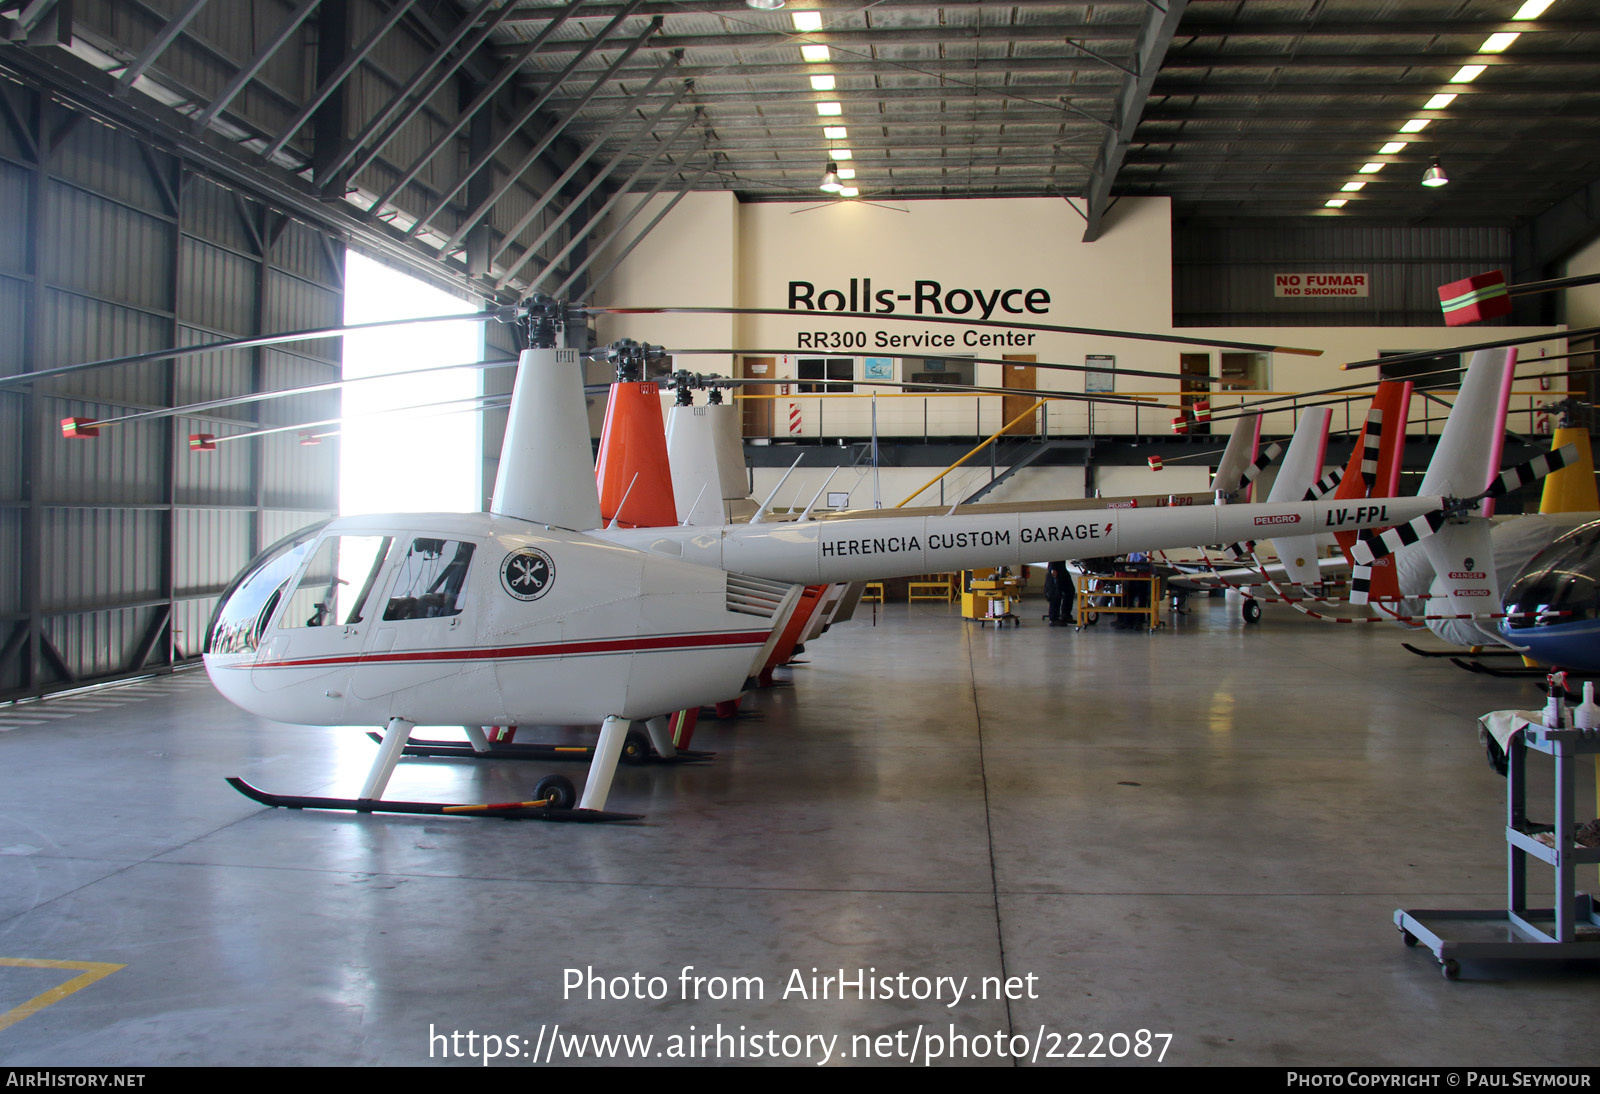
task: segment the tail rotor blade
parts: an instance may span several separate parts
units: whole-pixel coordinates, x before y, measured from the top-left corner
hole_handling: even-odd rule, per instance
[[[1334,468],[1309,488],[1302,500],[1307,501],[1316,501],[1326,496],[1336,489],[1343,478],[1343,468]]]
[[[1485,498],[1498,498],[1522,486],[1528,485],[1577,461],[1577,446],[1569,444],[1549,453],[1545,453],[1526,462],[1503,471],[1481,496]]]
[[[1436,511],[1417,518],[1410,522],[1386,530],[1376,537],[1376,545],[1372,539],[1364,537],[1358,540],[1350,553],[1354,564],[1369,567],[1376,561],[1408,545],[1419,542],[1435,533],[1444,525],[1446,518],[1443,512]]]

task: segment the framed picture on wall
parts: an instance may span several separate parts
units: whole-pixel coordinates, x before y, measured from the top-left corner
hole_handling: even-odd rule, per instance
[[[1089,393],[1109,393],[1115,391],[1115,363],[1116,359],[1114,355],[1087,354],[1085,358],[1085,365],[1091,370],[1084,374],[1084,392]]]
[[[864,359],[863,380],[893,380],[893,358],[883,357],[868,357]]]

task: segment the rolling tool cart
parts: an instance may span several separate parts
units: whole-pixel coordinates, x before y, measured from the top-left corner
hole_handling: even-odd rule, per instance
[[[1397,909],[1393,919],[1409,947],[1423,942],[1439,961],[1444,977],[1456,980],[1463,960],[1560,960],[1600,957],[1600,918],[1592,895],[1574,891],[1577,865],[1600,863],[1600,849],[1575,845],[1575,780],[1578,757],[1600,755],[1600,729],[1547,727],[1521,718],[1522,730],[1513,734],[1507,747],[1507,808],[1508,892],[1506,909],[1480,911]],[[1550,756],[1554,762],[1555,818],[1550,847],[1539,840],[1527,819],[1527,768],[1530,750]],[[1556,870],[1553,908],[1530,909],[1527,897],[1528,866],[1530,858],[1551,866]],[[1445,937],[1447,931],[1472,939]]]

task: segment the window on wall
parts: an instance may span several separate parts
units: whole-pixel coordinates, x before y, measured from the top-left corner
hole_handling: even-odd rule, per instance
[[[1248,390],[1263,391],[1270,390],[1268,366],[1268,355],[1261,353],[1239,353],[1225,352],[1220,355],[1219,390]]]
[[[976,377],[975,364],[972,360],[963,358],[904,358],[902,372],[910,382],[948,385],[952,387],[974,387]]]
[[[798,385],[800,394],[853,392],[854,368],[855,358],[842,358],[798,358],[797,363],[797,378],[802,382]]]

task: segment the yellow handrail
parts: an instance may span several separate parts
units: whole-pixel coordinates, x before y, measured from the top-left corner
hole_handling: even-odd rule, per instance
[[[1012,426],[1038,410],[1047,400],[1040,398],[1029,408],[1004,424],[1000,429],[967,453],[959,460],[952,464],[896,505],[895,508],[903,507],[914,498],[996,440]]]

